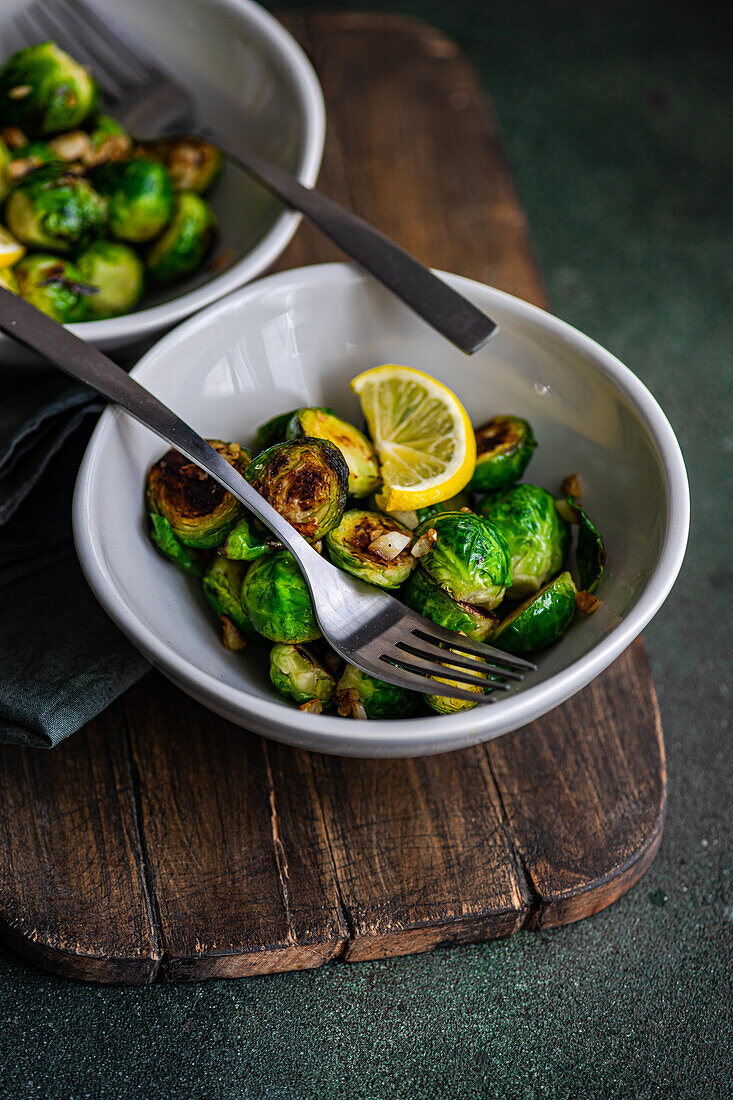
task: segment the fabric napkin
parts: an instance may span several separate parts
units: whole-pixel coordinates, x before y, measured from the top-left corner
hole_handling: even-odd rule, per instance
[[[97,603],[79,568],[72,540],[71,509],[74,482],[83,451],[103,404],[91,391],[69,383],[62,375],[35,375],[21,385],[0,390],[0,741],[51,748],[99,713],[148,669],[148,663],[125,639]]]

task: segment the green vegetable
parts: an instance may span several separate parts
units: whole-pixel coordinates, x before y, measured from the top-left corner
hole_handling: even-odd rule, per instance
[[[455,600],[489,610],[497,606],[503,598],[505,589],[511,582],[510,560],[506,542],[498,530],[479,515],[462,512],[448,512],[432,516],[416,529],[414,547],[417,552],[419,538],[433,529],[437,537],[431,549],[419,557],[419,567]]]
[[[296,409],[287,424],[286,436],[289,440],[310,437],[324,439],[336,446],[342,453],[349,471],[348,484],[349,494],[356,498],[365,497],[377,489],[381,482],[378,459],[376,449],[366,435],[352,425],[338,417],[330,410],[318,407]]]
[[[230,561],[217,556],[204,575],[202,584],[203,592],[218,618],[226,617],[244,636],[255,637],[255,632],[241,601],[242,586],[247,567],[238,562]]]
[[[242,506],[231,494],[176,450],[171,449],[152,467],[148,475],[146,491],[149,510],[165,517],[179,540],[187,546],[200,549],[215,548],[221,545],[242,514]],[[249,453],[240,444],[209,440],[212,446],[240,473],[244,473],[249,459]]]
[[[491,642],[499,648],[514,653],[530,652],[544,648],[559,639],[571,623],[576,607],[575,598],[577,589],[568,571],[562,573],[540,590],[521,604],[505,619],[498,625]]]
[[[12,185],[9,174],[9,168],[12,158],[11,152],[4,140],[0,136],[0,202],[5,198]]]
[[[270,655],[270,679],[276,690],[285,697],[291,699],[303,709],[312,712],[319,713],[330,704],[336,687],[334,678],[304,646],[279,643],[273,646]]]
[[[214,239],[216,221],[213,211],[206,201],[194,191],[182,191],[174,199],[170,224],[153,244],[147,254],[146,263],[151,276],[159,282],[168,282],[180,279],[192,273],[200,267],[210,249]]]
[[[149,531],[151,540],[158,549],[176,565],[184,571],[200,577],[203,573],[203,566],[201,554],[183,545],[175,534],[169,522],[164,516],[154,513],[149,513],[149,520],[150,524]]]
[[[464,710],[470,710],[479,704],[463,699],[432,694],[424,696],[428,706],[437,713],[442,715],[449,714]],[[434,678],[439,682],[443,682],[452,686],[462,688],[468,691],[479,695],[485,693],[484,689],[477,686],[441,678]]]
[[[26,244],[40,248],[64,253],[83,248],[103,232],[107,219],[107,202],[85,178],[69,173],[59,165],[48,164],[36,169],[23,178],[11,192],[6,203],[5,218],[7,226],[16,238]]]
[[[93,290],[85,284],[79,269],[69,261],[56,256],[41,253],[25,256],[14,268],[20,295],[34,306],[55,320],[63,324],[78,322],[85,319],[87,307],[87,297]]]
[[[281,546],[268,530],[251,518],[242,517],[229,533],[224,544],[220,549],[220,554],[228,559],[246,561],[253,561]]]
[[[483,641],[487,639],[495,626],[496,620],[491,613],[467,603],[461,603],[455,600],[440,587],[432,582],[423,570],[417,569],[409,579],[402,593],[402,597],[406,605],[446,629],[460,632],[473,639]]]
[[[568,495],[567,501],[573,510],[579,526],[576,550],[576,559],[581,589],[591,593],[595,590],[603,574],[606,560],[606,552],[602,536],[582,507],[577,498]]]
[[[434,516],[446,512],[462,511],[464,509],[470,509],[470,498],[467,492],[460,492],[455,496],[445,501],[426,506],[417,510],[416,514],[419,524]]]
[[[521,597],[536,591],[561,569],[569,543],[569,527],[558,511],[552,494],[537,486],[526,484],[519,484],[497,495],[486,498],[480,506],[480,513],[504,536],[510,552],[512,580],[509,591],[510,597]]]
[[[416,710],[419,700],[418,694],[380,680],[361,671],[348,663],[336,687],[335,702],[339,713],[342,717],[377,719],[392,719],[410,717]]]
[[[15,186],[30,173],[45,164],[51,164],[62,165],[61,159],[47,143],[40,141],[36,141],[24,145],[18,148],[13,149],[10,155],[10,163],[7,169],[7,186],[8,190]]]
[[[305,437],[303,439],[276,444],[255,457],[248,468],[246,478],[259,493],[309,541],[316,542],[340,522],[347,496],[348,470],[344,458],[336,447],[324,440]]]
[[[102,240],[93,243],[78,259],[77,264],[85,281],[96,288],[99,292],[89,299],[87,306],[87,320],[117,316],[132,310],[142,294],[144,282],[144,267],[136,253],[127,245],[117,242]]]
[[[181,139],[165,140],[146,144],[139,148],[138,155],[159,161],[166,167],[175,189],[183,191],[194,191],[202,195],[210,190],[221,172],[223,165],[223,157],[219,149],[212,144],[196,137],[186,137]]]
[[[245,577],[242,592],[242,602],[252,624],[259,633],[274,642],[298,644],[314,640],[320,636],[320,632],[307,586],[302,574],[293,557],[288,551],[282,550],[260,558],[251,565]]]
[[[0,267],[0,286],[16,294],[19,294],[19,285],[13,268],[5,267]]]
[[[296,410],[291,410],[273,417],[258,427],[256,434],[256,453],[257,453],[285,440],[288,423]]]
[[[411,532],[401,524],[381,513],[354,509],[344,513],[339,525],[328,533],[325,539],[332,561],[342,569],[371,584],[388,589],[395,589],[405,582],[417,563],[408,548],[412,539]]]
[[[100,113],[95,116],[89,131],[91,152],[87,159],[91,162],[90,165],[95,167],[109,161],[115,161],[127,158],[132,145],[132,140],[124,127],[108,114]]]
[[[525,419],[509,415],[494,417],[475,430],[477,450],[476,468],[468,486],[469,490],[484,492],[502,489],[519,480],[526,469],[536,446],[535,438],[531,427]]]
[[[89,72],[51,41],[21,49],[10,57],[0,72],[0,112],[4,125],[20,126],[31,135],[43,136],[74,128],[83,121],[95,105],[97,94],[97,87]]]
[[[140,158],[134,158],[130,160],[108,163],[96,169],[92,177],[96,187],[109,201],[109,227],[113,237],[133,243],[148,241],[159,234],[171,219],[173,208],[173,191],[171,181],[164,167],[156,162]]]

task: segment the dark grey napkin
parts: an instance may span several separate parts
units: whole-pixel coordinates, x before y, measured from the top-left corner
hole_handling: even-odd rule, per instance
[[[103,403],[88,391],[57,376],[38,376],[0,396],[0,741],[51,748],[90,720],[143,674],[149,666],[145,659],[129,644],[98,605],[81,572],[74,549],[71,530],[71,501],[76,473],[85,446]]]

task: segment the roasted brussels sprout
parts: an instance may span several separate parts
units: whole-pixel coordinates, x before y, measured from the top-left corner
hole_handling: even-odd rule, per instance
[[[481,641],[486,640],[496,624],[496,619],[490,612],[467,603],[461,603],[455,600],[436,584],[431,581],[423,570],[418,569],[410,577],[402,593],[402,597],[406,605],[446,629],[460,632],[468,637]]]
[[[32,171],[11,191],[6,204],[5,219],[10,231],[22,242],[37,247],[64,253],[83,248],[103,232],[107,219],[108,201],[95,190],[85,178],[70,173],[58,165],[49,164]]]
[[[219,552],[222,556],[233,560],[248,561],[254,561],[265,554],[281,547],[281,545],[268,530],[251,518],[245,517],[241,518],[229,533]]]
[[[167,519],[163,516],[156,513],[149,513],[149,532],[151,540],[158,549],[176,565],[186,572],[199,577],[203,575],[205,563],[201,552],[192,549],[183,545],[177,537]]]
[[[308,649],[303,646],[279,643],[273,646],[270,655],[270,680],[277,691],[285,697],[293,700],[302,709],[314,713],[319,713],[331,703],[336,685],[333,677]]]
[[[216,557],[205,573],[202,584],[203,591],[209,603],[220,620],[227,618],[244,637],[256,637],[256,633],[242,604],[241,596],[243,582],[247,567],[241,563]],[[224,635],[225,645],[227,635]]]
[[[320,632],[306,582],[295,560],[288,551],[283,550],[262,557],[251,565],[245,577],[242,592],[242,602],[252,624],[259,633],[274,642],[299,644],[320,638]]]
[[[89,72],[51,41],[20,49],[8,60],[0,72],[0,114],[5,124],[20,126],[32,135],[43,136],[74,128],[83,121],[95,105],[97,94],[97,87]]]
[[[425,695],[425,701],[430,708],[437,713],[443,715],[454,713],[459,711],[472,709],[479,704],[463,699],[433,694]],[[475,685],[471,685],[436,677],[435,679],[455,687],[459,687],[478,695],[483,694],[485,690]]]
[[[605,568],[606,554],[603,538],[580,504],[579,499],[569,496],[566,501],[572,510],[574,522],[578,522],[578,537],[576,547],[576,559],[581,589],[589,593],[593,593],[601,578]]]
[[[335,445],[342,453],[349,470],[348,489],[350,495],[356,498],[362,498],[375,491],[380,483],[379,464],[376,449],[369,439],[357,428],[336,416],[331,410],[317,407],[301,408],[294,412],[287,425],[286,436],[289,440],[310,437],[324,439]]]
[[[371,584],[388,589],[395,589],[405,582],[418,562],[408,550],[413,537],[408,529],[382,513],[354,509],[344,513],[340,523],[326,535],[325,539],[332,561],[342,569]]]
[[[512,597],[522,597],[539,590],[546,581],[560,570],[569,544],[569,526],[558,512],[553,494],[535,485],[519,484],[497,495],[488,497],[481,503],[480,512],[504,537],[510,551],[512,579],[508,594]]]
[[[109,201],[109,230],[115,238],[134,243],[148,241],[159,234],[171,219],[173,204],[173,191],[170,179],[164,167],[156,162],[139,158],[104,164],[94,171],[92,177],[95,186]]]
[[[0,286],[16,294],[19,294],[19,285],[14,270],[9,267],[0,267]]]
[[[9,188],[14,187],[24,178],[36,169],[44,165],[51,164],[61,165],[61,160],[48,143],[36,141],[13,150],[7,172]]]
[[[576,607],[576,587],[568,571],[562,573],[521,604],[505,619],[498,626],[492,638],[492,644],[509,652],[518,653],[530,652],[544,648],[559,639],[571,623]]]
[[[256,449],[257,453],[267,449],[278,443],[284,442],[286,438],[287,425],[296,410],[291,410],[273,417],[258,427],[256,434]]]
[[[510,560],[506,542],[497,529],[477,514],[462,512],[448,512],[432,516],[416,529],[414,549],[417,553],[420,537],[434,531],[436,537],[431,548],[419,557],[420,568],[454,599],[490,611],[502,601],[505,589],[511,582]]]
[[[485,492],[504,488],[519,480],[531,459],[536,443],[532,428],[526,420],[513,416],[495,416],[475,431],[477,450],[475,471],[468,485],[469,490]]]
[[[348,468],[339,450],[328,441],[306,437],[302,439],[277,444],[256,456],[247,469],[247,479],[259,493],[309,541],[316,542],[340,522],[346,500],[348,481]]]
[[[232,528],[239,519],[243,510],[239,502],[212,478],[176,450],[171,449],[152,467],[148,475],[146,494],[150,511],[163,515],[169,522],[176,536],[187,546],[200,549],[215,548],[221,545]],[[249,459],[249,453],[240,444],[209,440],[212,446],[240,473],[244,473]]]
[[[78,259],[77,264],[85,281],[98,291],[87,300],[87,319],[91,320],[116,316],[131,311],[142,294],[144,282],[144,268],[141,260],[129,246],[119,242],[102,240],[94,242]]]
[[[410,717],[418,707],[419,695],[396,685],[390,684],[364,673],[348,663],[337,685],[334,699],[340,716],[358,719],[390,719]]]
[[[94,290],[86,284],[79,269],[69,261],[53,255],[37,253],[25,257],[14,268],[20,295],[38,309],[60,323],[72,323],[85,320],[88,297]]]
[[[471,502],[468,493],[464,492],[460,492],[455,496],[445,501],[441,502],[418,509],[416,514],[419,524],[436,515],[448,512],[464,511],[465,510],[472,511],[470,506]]]
[[[193,191],[204,195],[213,185],[221,172],[223,164],[223,157],[219,149],[212,144],[199,138],[190,136],[184,138],[147,143],[136,150],[139,156],[159,161],[166,167],[175,189],[183,191]]]
[[[89,168],[95,167],[111,161],[116,161],[127,159],[132,146],[131,138],[125,129],[113,118],[107,114],[101,112],[94,119],[89,131],[90,149],[82,159],[85,166]]]
[[[182,191],[174,199],[170,223],[159,238],[151,245],[146,258],[147,267],[152,277],[159,282],[168,282],[180,279],[192,273],[201,266],[213,242],[216,224],[216,220],[210,205],[194,191]]]

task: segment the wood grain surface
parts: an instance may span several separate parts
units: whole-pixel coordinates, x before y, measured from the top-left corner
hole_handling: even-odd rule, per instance
[[[612,903],[644,873],[660,842],[665,800],[665,773],[661,726],[642,642],[638,640],[611,668],[570,701],[534,724],[483,746],[418,760],[364,761],[304,753],[256,737],[207,712],[154,672],[91,724],[51,753],[5,747],[0,752],[0,937],[34,963],[68,977],[104,982],[142,982],[240,976],[410,953],[579,920]],[[546,302],[525,223],[504,159],[496,120],[471,71],[452,43],[430,28],[401,17],[310,13],[284,19],[311,57],[324,86],[329,122],[321,189],[355,209],[425,262],[486,281],[540,305]],[[340,257],[336,248],[304,226],[277,265],[278,269]]]

